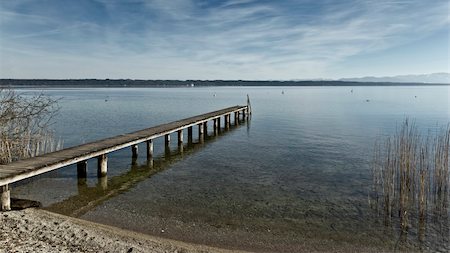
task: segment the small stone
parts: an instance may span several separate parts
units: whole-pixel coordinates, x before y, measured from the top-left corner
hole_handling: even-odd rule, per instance
[[[133,251],[133,247],[132,247],[128,249],[127,253],[131,253]]]
[[[161,233],[164,233],[166,231],[163,229],[162,228]]]

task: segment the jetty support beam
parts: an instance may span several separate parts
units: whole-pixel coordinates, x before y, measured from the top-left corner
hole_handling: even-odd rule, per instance
[[[199,136],[203,135],[204,132],[203,123],[199,123],[201,124],[198,124],[198,132]]]
[[[87,169],[88,163],[87,165],[87,160],[83,161],[81,161],[77,163],[77,177],[80,178],[86,178],[87,176]]]
[[[225,114],[224,116],[224,120],[225,128],[228,128],[229,124],[229,119],[228,114]]]
[[[170,134],[166,134],[165,137],[165,145],[168,146],[170,142]]]
[[[179,130],[177,131],[178,135],[178,143],[179,145],[183,143],[183,130]]]
[[[189,128],[188,126],[188,143],[192,143],[193,137],[193,129],[191,125]]]
[[[148,160],[152,159],[153,155],[153,140],[151,139],[146,142],[147,152],[147,160]]]
[[[0,206],[0,211],[7,211],[11,210],[10,199],[10,190],[9,185],[2,185],[4,186],[0,186],[1,201]]]
[[[134,159],[138,157],[138,145],[133,145],[131,146],[132,154],[132,158],[134,158]]]
[[[207,122],[206,120],[203,124],[203,131],[206,136],[208,132],[207,129],[208,127]]]
[[[102,177],[106,176],[107,172],[107,155],[105,154],[103,154],[97,157],[98,162],[97,165],[97,173],[98,177]]]
[[[218,131],[218,119],[216,118],[213,119],[213,125],[214,133],[215,135]]]

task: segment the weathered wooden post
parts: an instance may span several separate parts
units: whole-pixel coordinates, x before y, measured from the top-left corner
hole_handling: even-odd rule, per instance
[[[192,126],[189,126],[188,129],[188,143],[192,143],[193,137],[193,130]]]
[[[252,114],[252,109],[250,99],[248,93],[247,96],[247,109],[246,107],[247,113],[247,117]]]
[[[216,118],[213,119],[213,124],[214,134],[217,134],[218,130],[218,119]]]
[[[208,132],[207,127],[208,129],[207,122],[206,120],[203,124],[203,131],[206,136]]]
[[[203,127],[203,123],[199,123],[198,126],[198,132],[199,136],[202,135],[203,135],[204,131]]]
[[[134,158],[134,159],[138,157],[138,145],[136,144],[131,146],[132,154],[132,158]]]
[[[228,128],[229,124],[229,119],[228,114],[225,114],[224,117],[224,124],[225,126],[223,127]]]
[[[98,162],[97,165],[97,173],[98,177],[102,177],[106,176],[107,172],[107,155],[105,154],[103,154],[97,157]]]
[[[239,123],[239,112],[237,111],[235,112],[234,113],[234,124],[237,126]]]
[[[166,134],[165,137],[165,144],[166,146],[169,145],[170,141],[170,134]]]
[[[88,163],[87,165],[87,160],[83,161],[81,161],[77,163],[77,177],[80,178],[86,178],[87,176],[87,169]]]
[[[147,160],[148,160],[152,159],[153,155],[153,140],[151,139],[147,141],[146,140],[147,154]]]
[[[204,132],[203,125],[204,127],[203,123],[199,123],[198,126],[198,138],[200,143],[203,143],[204,137]]]
[[[217,120],[217,129],[219,133],[221,129],[221,117],[218,117]]]
[[[177,131],[178,133],[178,145],[182,144],[183,142],[183,130],[179,130]]]
[[[7,211],[11,210],[10,197],[10,189],[8,184],[6,185],[0,186],[1,200],[0,212],[1,211]]]

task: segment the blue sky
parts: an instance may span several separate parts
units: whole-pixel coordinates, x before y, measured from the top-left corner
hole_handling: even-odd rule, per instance
[[[360,0],[336,1],[328,0],[254,0],[59,0],[0,0],[0,78],[120,78],[143,79],[223,79],[278,80],[354,77],[371,75],[378,76],[440,72],[449,72],[449,41],[450,9],[448,0]]]

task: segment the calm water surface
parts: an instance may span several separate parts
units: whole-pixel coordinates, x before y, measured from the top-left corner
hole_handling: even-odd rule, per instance
[[[132,161],[129,149],[110,154],[107,179],[98,180],[96,176],[96,160],[89,161],[90,168],[87,181],[77,181],[75,166],[71,166],[42,176],[14,188],[12,195],[41,201],[49,210],[142,232],[177,239],[233,248],[246,248],[267,251],[295,251],[302,248],[305,240],[311,241],[312,249],[325,249],[339,245],[358,245],[396,249],[417,249],[427,251],[450,251],[448,209],[445,216],[436,222],[431,214],[425,225],[425,237],[420,240],[415,224],[411,225],[409,234],[400,236],[396,219],[386,226],[384,216],[374,209],[369,196],[372,183],[370,164],[374,142],[379,137],[393,134],[397,126],[407,117],[414,119],[422,132],[433,131],[450,122],[448,86],[416,87],[236,87],[181,88],[47,89],[44,93],[60,99],[60,112],[53,127],[67,147],[156,125],[246,102],[246,94],[250,94],[253,110],[251,119],[215,136],[209,127],[209,137],[201,144],[194,138],[194,143],[184,145],[181,150],[175,143],[166,150],[160,137],[155,144],[156,157],[151,164],[142,156],[136,161]],[[37,90],[20,90],[27,95]]]

